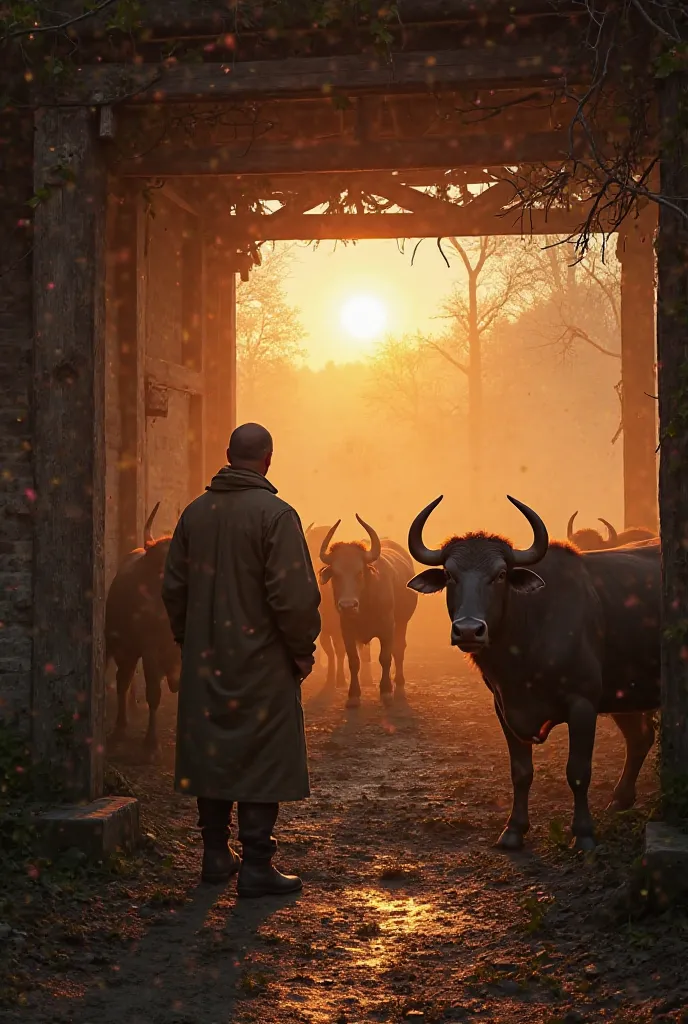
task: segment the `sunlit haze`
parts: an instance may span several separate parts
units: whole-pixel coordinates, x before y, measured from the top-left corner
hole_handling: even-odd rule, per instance
[[[375,348],[383,335],[419,331],[434,334],[444,326],[435,318],[441,303],[457,276],[457,267],[447,268],[433,240],[423,242],[410,264],[415,243],[409,243],[402,254],[394,241],[361,241],[354,246],[324,242],[316,249],[298,245],[292,248],[293,262],[283,288],[288,302],[298,308],[305,335],[303,343],[306,364],[315,369],[330,362],[341,363],[356,361]],[[352,330],[344,316],[345,310],[360,320],[367,320],[352,300],[372,299],[383,312],[384,320],[375,333],[367,335]]]
[[[355,295],[344,303],[341,310],[341,323],[346,332],[355,339],[361,341],[368,341],[379,337],[385,328],[387,321],[387,312],[384,303],[377,297],[370,295]]]

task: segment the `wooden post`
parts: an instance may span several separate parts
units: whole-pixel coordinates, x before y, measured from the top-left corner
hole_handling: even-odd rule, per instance
[[[658,526],[656,436],[656,399],[655,354],[655,259],[654,246],[655,210],[647,207],[637,219],[628,218],[619,237],[617,252],[622,267],[621,284],[622,423],[624,479],[624,513],[625,527],[644,527],[655,530]]]
[[[663,789],[668,805],[684,803],[688,793],[688,388],[688,198],[688,147],[682,130],[688,93],[688,72],[673,73],[659,85],[662,144],[660,163],[660,190],[672,203],[660,206],[658,244],[658,350],[660,449],[660,510],[663,574],[662,615],[662,724],[661,745]]]
[[[143,542],[139,511],[142,453],[141,449],[145,432],[145,411],[142,385],[143,363],[143,338],[139,336],[139,248],[138,241],[139,215],[138,189],[130,187],[125,189],[118,203],[113,244],[115,251],[115,311],[117,340],[119,348],[119,392],[121,427],[121,444],[119,456],[118,516],[119,522],[119,554],[121,558]]]
[[[65,771],[66,795],[75,800],[91,800],[103,792],[104,673],[105,371],[105,265],[106,169],[93,112],[87,108],[50,108],[37,111],[35,126],[35,187],[38,198],[34,229],[34,468],[37,493],[34,568],[33,735],[36,760],[52,767],[56,776]]]
[[[237,424],[237,293],[236,272],[224,270],[220,278],[220,360],[221,368],[220,391],[220,419],[222,436],[227,438]]]
[[[206,475],[211,475],[226,463],[226,452],[229,436],[236,425],[236,384],[236,273],[227,270],[227,255],[208,243],[204,258],[204,317],[205,321],[204,340],[205,451]]]
[[[237,397],[238,379],[237,356],[237,280],[236,273],[230,273],[224,281],[224,302],[227,313],[225,328],[226,350],[227,365],[225,383],[225,390],[227,405],[227,428],[230,433],[237,426],[238,404]]]
[[[182,250],[182,363],[186,369],[201,373],[205,356],[204,345],[205,318],[203,313],[204,301],[204,275],[203,232],[198,218],[194,215],[195,226],[184,239]],[[189,395],[188,460],[189,502],[202,492],[205,483],[204,475],[204,444],[205,390],[203,394]],[[182,215],[188,218],[188,211]]]

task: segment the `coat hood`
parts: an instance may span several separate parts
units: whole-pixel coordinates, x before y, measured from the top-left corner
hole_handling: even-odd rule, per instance
[[[249,469],[235,469],[230,466],[225,466],[214,476],[206,490],[217,492],[222,491],[238,491],[252,489],[265,489],[276,495],[277,490],[268,480],[259,473]]]

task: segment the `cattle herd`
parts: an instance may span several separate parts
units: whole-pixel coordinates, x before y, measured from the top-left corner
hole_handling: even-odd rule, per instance
[[[624,737],[627,757],[610,806],[619,811],[633,807],[637,777],[654,740],[654,713],[660,705],[660,540],[647,529],[619,532],[603,519],[607,539],[594,529],[573,530],[576,513],[569,519],[566,542],[550,542],[545,524],[535,511],[513,498],[508,498],[529,521],[534,540],[527,550],[518,550],[504,537],[481,532],[455,536],[436,548],[427,547],[423,535],[429,516],[442,499],[438,498],[419,513],[409,529],[408,548],[380,535],[357,516],[370,542],[332,542],[340,521],[331,527],[308,526],[305,536],[322,590],[320,643],[327,662],[327,685],[333,689],[345,686],[345,656],[349,669],[348,708],[360,706],[360,662],[370,671],[370,641],[380,641],[380,699],[386,704],[403,695],[407,627],[421,595],[445,591],[452,645],[469,656],[490,691],[509,751],[513,791],[513,807],[498,844],[506,850],[520,849],[529,828],[529,793],[533,777],[533,745],[544,743],[554,726],[568,724],[569,752],[566,774],[574,799],[572,830],[578,849],[591,850],[596,844],[588,797],[597,715],[610,714]],[[179,685],[180,659],[161,599],[161,580],[170,537],[154,539],[151,531],[157,505],[146,523],[143,547],[129,553],[110,586],[106,607],[106,655],[116,663],[117,707],[116,737],[127,734],[127,698],[139,660],[143,667],[149,716],[145,745],[152,754],[157,746],[156,715],[164,678],[174,693]],[[427,568],[415,576],[413,560]]]

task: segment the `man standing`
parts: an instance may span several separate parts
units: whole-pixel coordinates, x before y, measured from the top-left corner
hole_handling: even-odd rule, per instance
[[[175,782],[177,791],[196,796],[204,847],[202,877],[205,882],[225,883],[238,869],[238,896],[252,897],[293,892],[303,887],[299,877],[282,875],[271,865],[277,846],[272,834],[281,801],[300,801],[310,795],[300,683],[312,671],[315,642],[320,629],[320,594],[298,516],[266,478],[273,452],[272,438],[264,427],[249,422],[233,431],[227,453],[229,465],[219,471],[205,492],[184,510],[169,547],[162,592],[174,636],[182,648],[182,671],[179,695]],[[239,838],[243,849],[242,863],[228,844],[233,803],[238,803]]]

